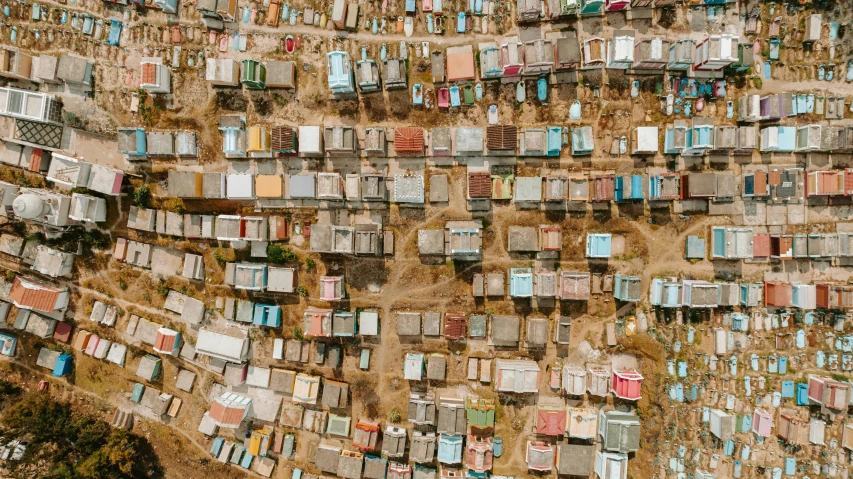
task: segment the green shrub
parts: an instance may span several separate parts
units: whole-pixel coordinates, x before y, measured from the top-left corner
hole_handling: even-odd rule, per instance
[[[316,264],[314,260],[312,258],[308,257],[305,261],[306,269],[309,272],[313,272],[316,268]]]
[[[10,462],[3,465],[9,468],[10,477],[40,477],[82,479],[163,477],[164,472],[151,445],[143,438],[124,430],[110,428],[109,424],[93,417],[73,411],[65,405],[52,400],[48,393],[34,391],[22,396],[16,395],[13,404],[5,411],[2,421],[4,435],[8,437],[26,437],[28,444],[27,453],[21,462]],[[40,474],[33,476],[34,464]]]
[[[285,248],[278,244],[272,243],[267,246],[267,257],[270,262],[280,264],[298,261],[297,255],[289,248]]]
[[[401,415],[399,411],[395,406],[389,413],[388,416],[388,421],[392,423],[397,423],[401,421]]]
[[[150,203],[152,197],[150,189],[148,185],[144,184],[134,190],[133,195],[133,202],[135,206],[139,207],[146,208],[150,207]]]
[[[224,266],[228,262],[227,261],[222,251],[223,250],[218,249],[213,252],[213,256],[215,260],[220,266]]]
[[[308,291],[304,286],[300,285],[295,288],[296,293],[303,297],[307,297],[308,295]]]
[[[294,338],[300,341],[304,339],[304,335],[302,329],[298,327],[294,327],[293,330]]]

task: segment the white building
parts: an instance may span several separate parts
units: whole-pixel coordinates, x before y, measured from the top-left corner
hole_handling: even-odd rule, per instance
[[[249,340],[246,336],[241,338],[227,335],[202,328],[199,331],[195,347],[197,354],[205,355],[226,361],[239,363],[247,359],[249,348]]]
[[[634,129],[632,133],[632,139],[631,150],[632,154],[654,154],[658,152],[659,148],[659,128],[656,126],[641,126]]]
[[[695,56],[694,70],[719,70],[726,67],[738,60],[738,37],[730,34],[718,34],[711,35],[696,45]]]
[[[90,163],[82,159],[54,152],[50,164],[46,179],[63,187],[72,188],[86,188],[106,195],[115,196],[120,195],[124,173],[118,170]]]
[[[53,277],[57,277],[70,276],[73,268],[75,254],[61,251],[42,245],[38,245],[35,259],[32,268],[42,274]]]
[[[72,201],[71,197],[54,193],[49,191],[37,189],[22,188],[13,201],[12,208],[15,215],[22,219],[50,226],[61,227],[70,225],[72,220],[69,216]]]
[[[215,86],[230,86],[235,87],[239,85],[240,65],[236,60],[229,58],[208,58],[206,61],[206,80]]]
[[[72,220],[92,223],[105,221],[107,210],[106,201],[102,198],[92,196],[79,193],[73,193],[71,197],[71,206],[69,216]]]

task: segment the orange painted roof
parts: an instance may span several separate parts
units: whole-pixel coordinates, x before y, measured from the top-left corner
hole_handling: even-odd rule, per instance
[[[255,188],[256,190],[256,196],[262,198],[278,198],[282,197],[283,191],[283,184],[281,176],[277,175],[257,175]]]
[[[770,185],[773,186],[781,184],[781,172],[777,171],[771,171],[768,176],[768,180]]]
[[[472,51],[463,52],[450,54],[447,55],[447,73],[448,81],[451,82],[461,80],[472,80],[475,78],[474,55]]]
[[[767,184],[768,176],[765,172],[756,172],[754,176],[754,192],[757,194],[764,194],[767,188]]]

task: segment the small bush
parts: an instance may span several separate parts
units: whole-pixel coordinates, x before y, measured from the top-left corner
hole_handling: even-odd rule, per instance
[[[302,329],[298,327],[294,327],[293,330],[294,338],[300,341],[303,340],[304,336]]]
[[[43,243],[47,240],[44,234],[40,232],[31,232],[26,235],[26,242]]]
[[[80,241],[85,247],[92,248],[102,249],[108,245],[108,238],[105,234],[98,230],[88,230],[80,235]]]
[[[219,265],[224,267],[227,262],[227,261],[222,251],[218,249],[213,252],[213,256],[215,260]]]
[[[145,184],[135,189],[133,193],[133,202],[135,206],[139,207],[146,208],[150,207],[150,203],[152,197],[149,185]]]
[[[164,298],[168,296],[170,289],[166,283],[160,283],[157,288],[157,290],[158,294]]]
[[[170,201],[166,206],[168,210],[178,214],[184,214],[186,211],[184,203],[182,199],[176,198]]]
[[[268,245],[267,250],[267,257],[270,262],[280,264],[298,261],[297,255],[289,248],[284,248],[278,244],[273,243]]]
[[[5,273],[5,278],[7,282],[13,282],[17,274],[17,272],[13,270],[6,270]]]
[[[122,279],[120,278],[118,281],[118,285],[121,290],[127,290],[128,286],[126,282]]]
[[[395,406],[389,413],[388,416],[388,421],[392,423],[397,423],[401,421],[401,415],[399,411]]]
[[[295,288],[296,293],[303,297],[307,297],[308,295],[308,291],[304,286],[300,285]]]
[[[311,258],[309,257],[308,259],[307,257],[305,261],[306,269],[309,273],[310,272],[314,271],[316,269],[316,265],[315,261]]]

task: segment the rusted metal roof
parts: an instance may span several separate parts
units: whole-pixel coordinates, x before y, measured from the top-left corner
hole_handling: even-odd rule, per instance
[[[395,152],[400,153],[418,153],[422,154],[424,149],[424,133],[422,128],[418,127],[396,127],[394,135],[394,144]]]
[[[446,339],[457,340],[465,339],[467,326],[464,314],[458,313],[453,313],[447,312],[445,316],[444,335]]]
[[[471,198],[491,198],[492,194],[492,182],[490,173],[486,172],[469,172],[468,177],[468,196]]]
[[[613,201],[615,197],[615,176],[611,175],[598,177],[593,178],[594,188],[592,197],[592,201],[601,202]]]
[[[487,135],[486,144],[488,150],[494,150],[515,151],[517,147],[517,142],[518,130],[516,126],[512,125],[493,125],[487,127]]]

